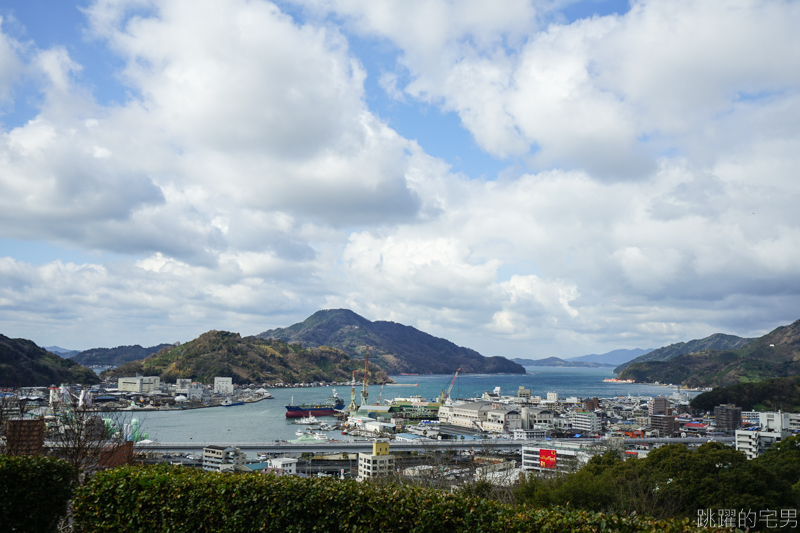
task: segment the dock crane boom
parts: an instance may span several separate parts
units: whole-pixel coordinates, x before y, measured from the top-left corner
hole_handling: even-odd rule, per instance
[[[446,399],[450,399],[450,394],[459,373],[461,369],[459,367],[455,373],[453,378],[447,391]]]
[[[440,403],[444,404],[444,402],[450,398],[450,394],[459,373],[461,369],[459,367],[456,371],[446,392],[443,389],[440,399]]]
[[[355,383],[356,383],[355,378],[355,371],[356,370],[352,371],[351,392],[351,401],[348,410],[352,413],[357,412],[358,408],[356,404]]]
[[[365,364],[364,378],[363,383],[363,387],[361,393],[361,405],[364,406],[368,405],[368,370],[369,350],[369,346],[367,346]]]
[[[384,387],[386,383],[386,381],[383,381],[382,384],[381,388],[379,392],[378,401],[377,399],[376,405],[380,405],[382,398],[382,392]]]

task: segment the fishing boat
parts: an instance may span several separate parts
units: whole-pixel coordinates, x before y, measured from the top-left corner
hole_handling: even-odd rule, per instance
[[[243,405],[244,401],[233,402],[231,399],[227,398],[222,401],[220,405],[224,407],[228,407],[232,406]]]

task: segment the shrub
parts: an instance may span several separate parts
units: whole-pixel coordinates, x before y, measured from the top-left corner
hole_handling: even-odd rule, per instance
[[[513,506],[464,495],[396,485],[378,485],[328,479],[304,479],[299,477],[246,474],[221,474],[164,466],[151,467],[129,467],[99,473],[76,492],[73,507],[76,532],[125,532],[190,531],[197,533],[237,533],[262,531],[289,532],[407,532],[440,531],[477,533],[484,532],[597,532],[601,531],[634,532],[667,532],[699,531],[688,521],[659,521],[643,516],[610,515],[560,508],[546,510],[520,506]]]
[[[38,456],[12,456],[2,455],[0,459],[0,522],[4,531],[33,532],[50,532],[54,530],[61,517],[65,516],[68,502],[72,494],[73,484],[76,474],[73,467],[64,461],[57,459]]]

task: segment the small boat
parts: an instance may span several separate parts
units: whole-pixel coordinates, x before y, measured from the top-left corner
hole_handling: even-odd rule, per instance
[[[306,430],[302,429],[298,429],[295,433],[295,435],[299,437],[305,435],[309,433]]]
[[[314,425],[319,424],[319,422],[316,417],[315,418],[313,414],[309,414],[307,417],[303,417],[296,421],[295,423],[299,424],[308,425]]]
[[[244,403],[243,401],[233,402],[228,398],[227,398],[219,405],[226,407],[241,405],[245,404]]]
[[[328,435],[320,432],[313,432],[312,435],[314,439],[318,440],[327,441],[328,439]]]

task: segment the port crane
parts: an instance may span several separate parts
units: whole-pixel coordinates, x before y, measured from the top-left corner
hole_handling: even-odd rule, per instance
[[[380,405],[382,400],[382,392],[384,387],[386,383],[386,381],[383,381],[382,384],[381,388],[379,392],[378,401],[377,399],[376,405]]]
[[[367,346],[366,352],[365,367],[363,383],[363,387],[361,393],[361,405],[364,406],[370,405],[368,403],[368,370],[369,350],[369,346]]]
[[[358,406],[356,405],[355,382],[355,369],[352,373],[351,390],[351,401],[348,410],[352,413],[358,411]]]
[[[459,373],[461,370],[459,367],[456,371],[451,381],[446,393],[443,389],[439,399],[440,400],[440,404],[444,405],[446,401],[450,399],[450,394]]]

